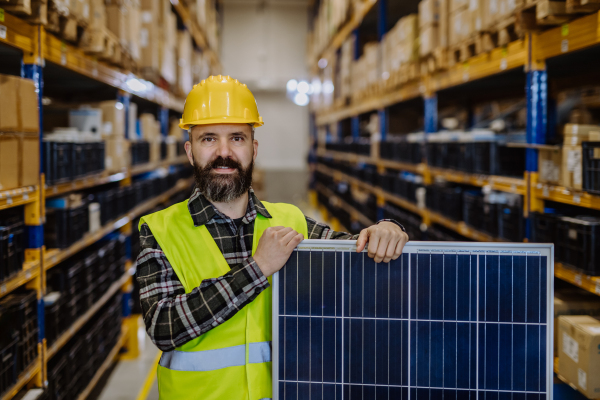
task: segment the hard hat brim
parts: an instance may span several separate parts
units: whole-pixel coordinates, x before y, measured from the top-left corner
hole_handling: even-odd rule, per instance
[[[263,126],[264,124],[263,120],[258,121],[254,120],[250,120],[243,118],[239,118],[226,116],[226,117],[215,118],[205,119],[195,121],[191,121],[185,124],[180,121],[179,128],[187,130],[191,127],[198,125],[203,125],[226,124],[252,124],[256,128]]]

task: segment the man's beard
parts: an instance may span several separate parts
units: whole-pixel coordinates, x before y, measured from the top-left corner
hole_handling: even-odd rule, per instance
[[[240,197],[250,189],[252,182],[252,178],[254,161],[250,162],[249,166],[245,168],[233,159],[219,157],[204,167],[198,166],[194,159],[194,174],[197,187],[207,200],[214,203],[228,203]],[[233,168],[238,171],[230,174],[219,174],[212,171],[217,167],[223,167]]]

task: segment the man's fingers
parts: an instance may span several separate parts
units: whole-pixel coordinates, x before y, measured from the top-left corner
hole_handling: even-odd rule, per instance
[[[288,244],[288,247],[291,247],[291,251],[292,250],[300,244],[304,239],[304,235],[300,233],[297,233]]]
[[[384,263],[388,263],[392,260],[395,255],[396,247],[397,249],[397,243],[399,243],[395,240],[390,240],[388,244],[384,259],[383,257],[383,261]]]
[[[404,233],[402,238],[401,239],[397,244],[395,249],[395,253],[393,259],[395,260],[400,257],[400,256],[402,253],[404,247],[408,241],[409,239],[408,235],[405,233]]]
[[[367,229],[363,229],[360,233],[356,243],[357,248],[357,252],[359,252],[359,253],[363,251],[366,245],[367,241],[369,237],[369,233]]]
[[[370,235],[369,240],[368,247],[368,256],[372,258],[375,258],[377,254],[378,249],[381,239],[380,235],[376,232],[375,233]]]
[[[298,233],[294,230],[290,228],[289,227],[289,231],[281,231],[282,233],[279,233],[282,235],[280,242],[285,246],[287,246],[289,243]],[[283,234],[283,232],[285,232],[284,236]]]

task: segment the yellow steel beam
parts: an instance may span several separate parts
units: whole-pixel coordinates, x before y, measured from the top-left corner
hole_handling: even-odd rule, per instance
[[[6,44],[19,50],[23,51],[24,55],[29,55],[35,52],[35,47],[34,39],[35,35],[35,28],[34,26],[19,18],[4,11],[4,9],[0,8],[0,23],[3,33],[0,37],[0,43]]]
[[[563,280],[581,288],[597,295],[600,295],[600,277],[595,277],[586,275],[579,272],[566,265],[559,262],[555,262],[554,269],[555,276]]]

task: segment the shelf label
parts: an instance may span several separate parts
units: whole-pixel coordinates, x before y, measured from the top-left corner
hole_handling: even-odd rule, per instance
[[[505,70],[507,69],[507,62],[506,58],[503,58],[501,61],[500,66],[500,70],[504,71]]]
[[[0,288],[0,294],[2,294],[6,293],[7,289],[6,285],[1,285]]]
[[[576,274],[574,278],[574,283],[577,285],[581,286],[582,284],[582,275],[580,274]]]
[[[597,283],[596,281],[595,293],[599,295],[600,295],[600,281],[598,281]]]
[[[567,39],[565,39],[561,41],[561,52],[564,53],[569,51],[569,43]]]
[[[0,26],[0,38],[2,39],[6,39],[7,35],[7,28],[5,26],[1,25]]]
[[[67,58],[65,53],[62,53],[61,56],[61,65],[66,65],[67,61]]]
[[[22,197],[23,199],[24,200],[28,200],[29,198],[29,196],[26,192],[25,195],[24,193]]]
[[[8,205],[12,205],[13,203],[13,201],[12,197],[8,197],[6,201],[7,206]]]
[[[573,195],[573,202],[577,204],[579,204],[581,201],[581,196],[579,195]]]
[[[550,195],[549,191],[549,187],[548,186],[544,186],[543,189],[543,197],[544,197],[548,198]]]
[[[5,17],[4,14],[4,9],[0,8],[0,22],[4,22]]]

